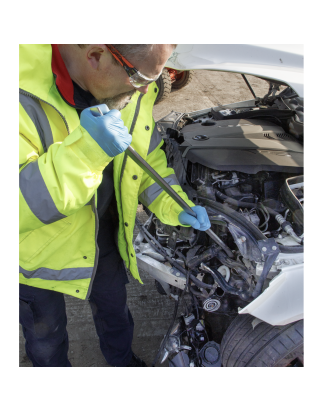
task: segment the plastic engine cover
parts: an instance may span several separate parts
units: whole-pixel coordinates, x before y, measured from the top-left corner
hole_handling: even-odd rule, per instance
[[[303,169],[303,147],[290,135],[284,132],[282,128],[268,121],[256,120],[235,119],[219,121],[209,120],[185,126],[181,131],[185,141],[179,146],[184,156],[193,163],[199,163],[204,166],[222,171],[229,171],[233,170],[255,175],[258,171],[271,171],[293,173],[301,173]]]

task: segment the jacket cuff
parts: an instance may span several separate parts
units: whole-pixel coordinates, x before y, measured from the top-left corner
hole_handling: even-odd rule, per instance
[[[176,215],[177,223],[176,225],[179,225],[185,227],[190,227],[190,225],[185,225],[179,222],[178,218],[179,214],[183,211],[182,207],[177,204],[178,203],[173,202],[171,206],[171,212],[175,214]],[[187,199],[185,199],[185,202],[188,203],[186,204],[192,208],[196,205],[191,201]]]

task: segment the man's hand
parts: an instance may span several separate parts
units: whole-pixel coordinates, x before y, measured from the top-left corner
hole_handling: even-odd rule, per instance
[[[184,211],[180,213],[178,218],[180,223],[186,225],[191,225],[194,229],[198,229],[199,230],[204,231],[210,228],[211,224],[205,208],[200,206],[196,206],[192,207],[192,209],[196,214],[196,218],[188,214]]]
[[[104,116],[96,116],[91,112],[90,107],[82,111],[80,120],[81,125],[110,157],[114,157],[119,154],[125,151],[132,141],[132,136],[128,133],[128,129],[124,125],[123,121],[121,117],[120,111],[113,109],[109,111],[105,103],[94,107],[99,107]]]

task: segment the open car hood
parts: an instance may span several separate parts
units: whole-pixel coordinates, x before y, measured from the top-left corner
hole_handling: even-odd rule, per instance
[[[303,98],[303,64],[304,54],[303,45],[257,45],[235,44],[179,44],[167,62],[166,67],[172,68],[178,70],[204,69],[247,74],[253,75],[268,80],[268,79],[290,86],[299,96]]]

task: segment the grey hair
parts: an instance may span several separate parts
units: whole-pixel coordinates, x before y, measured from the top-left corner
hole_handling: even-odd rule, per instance
[[[154,44],[112,44],[112,46],[116,48],[123,56],[130,60],[134,56],[136,60],[141,61],[145,59],[152,51],[154,47]],[[88,45],[77,45],[81,48],[83,48],[87,46]],[[172,44],[174,50],[177,46],[177,44]],[[114,62],[118,65],[120,63]]]
[[[121,54],[130,60],[133,56],[137,61],[141,61],[145,59],[150,53],[153,49],[154,48],[154,44],[112,44],[112,46],[116,48]]]

